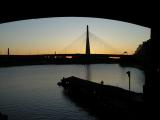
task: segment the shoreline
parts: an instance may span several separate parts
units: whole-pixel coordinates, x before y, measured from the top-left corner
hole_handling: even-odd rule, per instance
[[[130,67],[137,68],[144,71],[145,69],[143,66],[134,64],[133,65],[129,64],[131,65],[123,65],[120,63],[114,62],[110,63],[112,62],[104,62],[106,63],[103,62],[101,63],[51,63],[45,64],[47,63],[43,64],[22,64],[8,65],[0,65],[0,68],[14,67],[23,66],[29,66],[44,65],[83,65],[98,64],[117,64],[121,67]]]
[[[114,86],[109,85],[105,85],[86,80],[72,76],[70,77],[61,79],[61,82],[56,83],[59,85],[59,86],[64,88],[63,90],[63,94],[70,100],[77,104],[81,107],[85,109],[89,112],[95,112],[93,113],[102,119],[105,119],[109,117],[116,117],[114,118],[124,117],[123,114],[127,115],[127,117],[131,117],[134,114],[138,115],[134,117],[142,117],[143,115],[141,114],[144,109],[144,102],[143,93],[138,93],[131,91],[125,90],[125,89]],[[106,116],[106,113],[109,113],[108,116]],[[114,116],[117,115],[119,116]]]

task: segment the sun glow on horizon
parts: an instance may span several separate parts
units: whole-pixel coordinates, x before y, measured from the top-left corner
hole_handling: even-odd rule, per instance
[[[89,25],[90,36],[91,54],[99,54],[97,53],[106,54],[123,54],[125,50],[129,54],[133,54],[139,45],[145,41],[150,40],[150,28],[148,28],[133,24],[125,22],[113,20],[97,18],[93,18],[71,17],[57,17],[53,18],[49,18],[33,19],[0,24],[0,54],[7,54],[7,49],[10,48],[10,54],[16,55],[24,54],[28,55],[33,54],[45,54],[66,53],[85,53],[85,46],[86,34],[85,36],[86,29],[86,25]]]

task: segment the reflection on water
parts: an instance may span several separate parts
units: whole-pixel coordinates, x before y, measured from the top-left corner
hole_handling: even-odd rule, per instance
[[[93,64],[89,65],[44,65],[30,66],[12,67],[0,68],[0,111],[8,115],[9,115],[9,120],[36,120],[43,119],[48,120],[52,119],[57,120],[63,119],[68,120],[77,120],[82,119],[80,120],[96,119],[94,116],[90,115],[82,109],[78,107],[63,95],[62,88],[57,86],[57,82],[63,77],[76,76],[84,79],[88,79],[100,83],[101,80],[103,80],[104,84],[108,84],[121,87],[127,89],[128,89],[128,77],[125,71],[131,71],[131,90],[137,92],[143,92],[144,76],[144,72],[138,69],[134,68],[128,68],[130,67],[123,68],[116,64]]]
[[[134,92],[142,93],[143,91],[143,87],[145,78],[144,73],[143,71],[136,68],[128,67],[121,67],[117,64],[111,64],[103,65],[105,64],[102,64],[98,65],[85,65],[84,71],[86,71],[86,77],[85,79],[91,80],[96,82],[99,83],[103,80],[105,85],[109,84],[110,85],[121,87],[128,90],[129,88],[129,79],[127,74],[125,73],[128,71],[132,72],[131,73],[131,91],[136,91]]]
[[[87,64],[86,67],[86,78],[87,80],[91,80],[91,75],[90,64]]]

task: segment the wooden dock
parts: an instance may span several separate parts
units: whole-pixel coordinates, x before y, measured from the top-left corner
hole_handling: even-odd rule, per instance
[[[106,113],[109,113],[111,115],[115,114],[122,115],[127,115],[131,116],[131,114],[136,116],[133,117],[133,118],[137,116],[140,117],[143,111],[144,107],[143,94],[141,93],[130,92],[127,90],[117,87],[108,85],[104,85],[100,83],[97,83],[79,78],[72,76],[70,77],[61,79],[60,83],[59,81],[58,84],[58,85],[63,87],[65,96],[77,103],[77,102],[81,104],[80,105],[87,107],[92,110],[96,110],[95,114],[96,113],[97,115],[97,113],[104,117]]]

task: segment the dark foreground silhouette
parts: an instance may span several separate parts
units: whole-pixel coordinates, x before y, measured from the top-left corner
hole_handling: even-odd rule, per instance
[[[4,114],[3,115],[0,111],[0,120],[8,120],[8,116]]]
[[[107,118],[116,119],[143,119],[144,115],[144,103],[142,93],[129,92],[128,90],[124,90],[124,89],[112,86],[100,84],[85,80],[75,77],[71,77],[62,79],[61,82],[58,82],[58,85],[64,87],[64,89],[63,93],[66,97],[72,101],[78,106],[82,108],[90,114],[97,117],[99,119],[109,119]]]
[[[29,65],[36,65],[53,64],[84,64],[101,63],[119,63],[119,59],[108,58],[113,55],[97,54],[88,55],[82,54],[49,54],[45,54],[43,55],[0,55],[0,67],[11,66]],[[128,54],[127,58],[128,57],[128,55],[130,59],[131,55],[130,56]],[[122,55],[117,55],[120,56]],[[67,58],[70,57],[72,58]]]

